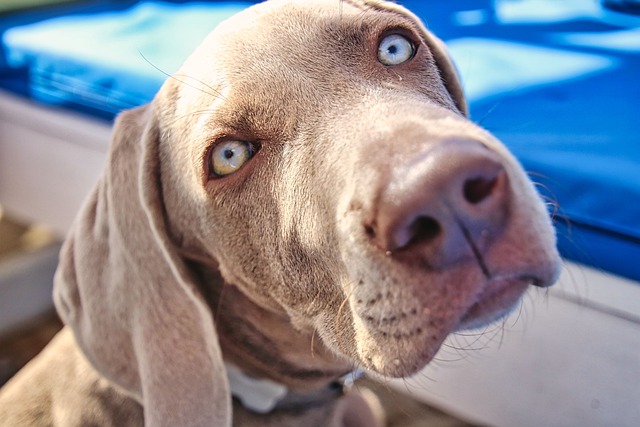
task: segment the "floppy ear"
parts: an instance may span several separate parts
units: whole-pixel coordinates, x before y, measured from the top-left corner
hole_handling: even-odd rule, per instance
[[[159,136],[152,105],[123,113],[117,120],[106,171],[75,222],[73,228],[62,249],[60,263],[55,277],[54,300],[59,313],[66,324],[72,328],[77,341],[87,358],[102,375],[144,405],[145,425],[199,426],[208,425],[231,426],[231,401],[228,383],[212,314],[198,291],[188,269],[170,240],[165,225],[158,151]]]
[[[425,41],[429,47],[434,58],[444,84],[454,103],[460,112],[466,117],[469,115],[467,102],[464,93],[456,68],[447,50],[445,43],[431,33],[423,26],[423,30],[425,37]]]

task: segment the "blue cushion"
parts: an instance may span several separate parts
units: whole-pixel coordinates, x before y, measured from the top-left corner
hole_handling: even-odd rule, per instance
[[[404,4],[424,18],[429,28],[445,39],[459,69],[469,99],[472,118],[501,138],[515,153],[547,199],[557,227],[561,252],[569,258],[640,280],[640,122],[637,111],[640,101],[640,36],[639,21],[599,9],[598,2],[560,2],[553,0],[459,0],[436,2],[405,0]],[[62,17],[8,30],[3,39],[10,65],[30,69],[32,96],[47,102],[87,108],[111,116],[121,110],[148,102],[169,73],[173,72],[193,48],[219,21],[248,5],[248,3],[220,2],[172,4],[155,1],[141,1],[133,7],[109,12]]]
[[[7,52],[12,49],[2,42],[4,33],[13,28],[37,23],[61,16],[87,15],[108,10],[120,10],[130,7],[138,0],[79,0],[81,1],[61,2],[57,5],[54,1],[50,6],[36,8],[30,7],[18,8],[12,12],[5,12],[0,14],[0,88],[25,96],[31,92],[29,85],[29,69],[25,66],[20,67],[10,66],[6,61]]]
[[[601,10],[598,2],[566,2],[530,0],[492,2],[487,1],[427,2],[408,0],[404,4],[426,18],[427,25],[445,39],[460,72],[469,99],[472,118],[497,135],[517,156],[548,202],[558,233],[560,250],[565,257],[635,279],[640,280],[640,88],[637,82],[640,75],[640,19]]]
[[[31,96],[43,102],[54,104],[79,105],[111,114],[149,102],[167,77],[176,71],[186,57],[219,22],[252,4],[247,2],[196,2],[180,4],[155,1],[142,1],[132,7],[122,10],[103,10],[93,13],[65,16],[7,30],[2,40],[7,48],[6,61],[12,68],[29,68]]]

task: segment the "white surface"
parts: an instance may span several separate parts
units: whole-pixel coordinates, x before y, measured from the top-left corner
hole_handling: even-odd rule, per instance
[[[82,202],[97,180],[103,169],[112,127],[108,123],[71,113],[37,105],[0,91],[0,203],[7,212],[26,221],[41,222],[51,227],[61,236],[66,233]]]
[[[87,194],[93,187],[103,169],[112,127],[109,123],[54,108],[42,106],[0,91],[0,203],[6,212],[23,221],[41,223],[50,227],[60,236],[64,236]],[[0,263],[0,335],[15,330],[30,320],[53,309],[51,294],[54,273],[57,263],[59,246],[54,245],[33,253],[17,255]]]
[[[556,288],[549,292],[537,291],[526,297],[521,310],[510,317],[504,324],[493,327],[480,337],[452,337],[438,355],[438,359],[412,380],[393,382],[398,389],[468,420],[492,426],[622,426],[637,427],[640,423],[640,284],[609,276],[581,266],[570,265]]]

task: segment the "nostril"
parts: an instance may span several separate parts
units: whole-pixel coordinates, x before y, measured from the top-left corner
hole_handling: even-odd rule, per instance
[[[407,246],[418,243],[429,243],[436,239],[440,234],[442,230],[441,225],[433,218],[426,216],[418,216],[409,227],[410,239],[404,246]]]
[[[365,225],[365,231],[368,237],[373,238],[377,235],[376,234],[374,227],[371,225]]]
[[[469,179],[464,183],[463,191],[465,200],[474,205],[480,203],[492,194],[497,184],[498,178],[497,176],[492,178],[480,177]]]

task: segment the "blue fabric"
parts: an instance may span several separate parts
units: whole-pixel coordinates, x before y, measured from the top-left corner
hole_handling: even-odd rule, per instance
[[[76,2],[54,6],[30,9],[9,13],[0,14],[0,40],[1,42],[5,32],[13,28],[37,23],[61,16],[70,16],[102,12],[108,10],[120,10],[129,7],[138,0],[83,0]],[[31,91],[29,84],[29,67],[10,67],[6,60],[7,51],[12,49],[4,43],[0,42],[0,88],[22,95],[28,95]],[[99,109],[93,112],[100,114]]]
[[[218,23],[250,5],[246,2],[218,2],[214,3],[196,2],[180,4],[155,1],[144,1],[123,10],[65,16],[29,25],[12,28],[5,32],[3,41],[7,49],[6,60],[9,66],[18,69],[26,67],[29,71],[31,96],[45,103],[56,104],[78,105],[112,114],[149,102],[167,77],[176,71],[188,54]]]
[[[469,98],[472,118],[493,132],[514,152],[548,201],[557,229],[561,253],[568,258],[635,279],[640,281],[640,113],[640,19],[601,10],[598,2],[578,0],[562,1],[542,0],[453,2],[426,2],[406,0],[404,4],[425,18],[428,26],[446,40],[460,73]]]
[[[468,0],[434,1],[406,0],[400,1],[424,19],[428,27],[446,41],[460,72],[469,99],[472,118],[501,138],[519,158],[549,203],[558,230],[560,250],[565,257],[640,280],[640,83],[640,19],[601,10],[598,2],[587,0]],[[249,4],[218,1],[178,4],[143,0],[134,5],[119,3],[116,11],[103,6],[90,13],[75,10],[73,14],[7,30],[2,38],[12,70],[29,70],[31,95],[43,101],[83,108],[111,117],[120,110],[148,102],[165,79],[217,22]]]

